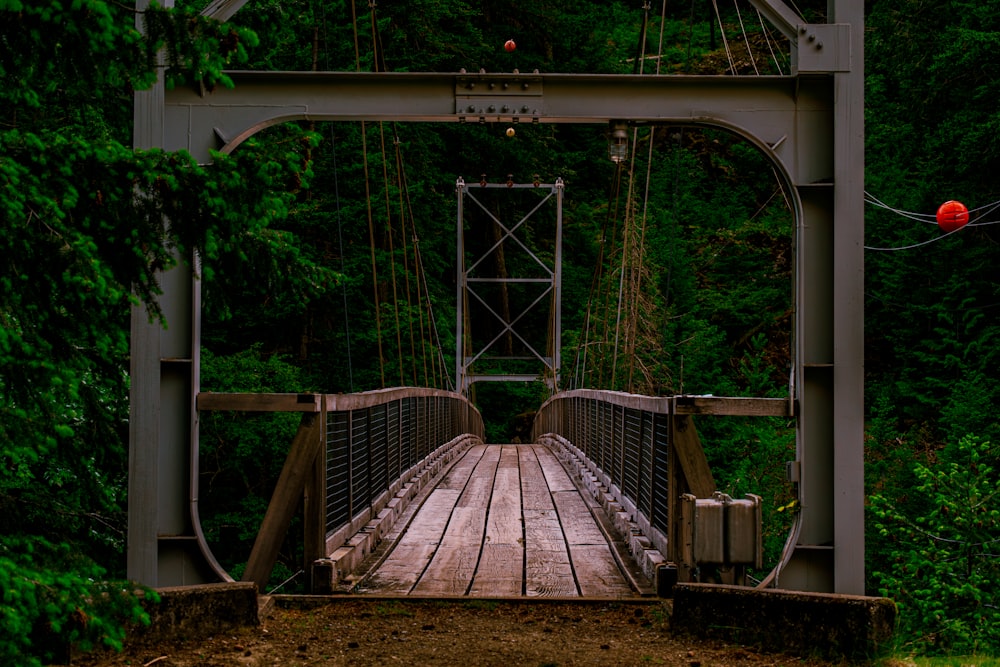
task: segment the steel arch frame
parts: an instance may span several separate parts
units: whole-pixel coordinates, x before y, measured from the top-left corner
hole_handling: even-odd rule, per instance
[[[230,151],[262,127],[291,120],[390,120],[420,122],[480,122],[605,123],[610,120],[720,127],[746,138],[771,159],[791,199],[795,216],[795,343],[790,396],[797,419],[797,459],[788,468],[799,489],[800,511],[786,550],[779,584],[784,588],[857,594],[864,593],[863,420],[863,199],[864,178],[863,7],[861,0],[829,0],[827,24],[807,24],[780,0],[750,0],[792,42],[793,70],[791,76],[763,77],[587,75],[544,74],[233,72],[234,89],[165,91],[162,82],[135,97],[135,147],[190,151],[200,162],[210,162],[212,150]],[[198,517],[197,461],[200,322],[200,286],[184,268],[162,274],[160,305],[172,325],[168,331],[150,322],[143,307],[134,308],[132,317],[128,577],[152,586],[181,585],[226,577],[206,545]],[[204,13],[225,20],[246,0],[216,0]]]

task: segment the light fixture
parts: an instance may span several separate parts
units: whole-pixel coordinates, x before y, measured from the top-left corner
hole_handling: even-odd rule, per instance
[[[608,154],[611,161],[617,164],[627,159],[628,152],[627,124],[623,121],[618,121],[612,120],[610,123],[611,134],[609,139]]]

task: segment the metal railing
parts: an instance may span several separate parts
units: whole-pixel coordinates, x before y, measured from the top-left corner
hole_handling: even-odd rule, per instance
[[[388,504],[392,494],[423,471],[432,470],[458,452],[462,443],[485,435],[481,413],[463,396],[442,390],[422,388],[395,388],[354,394],[269,394],[199,393],[197,409],[245,412],[297,412],[303,414],[266,512],[242,578],[257,583],[259,590],[264,590],[291,521],[305,496],[303,530],[305,572],[310,572],[312,563],[325,558]]]
[[[654,398],[616,392],[583,389],[559,393],[549,399],[538,411],[533,426],[533,437],[536,441],[544,434],[559,435],[575,447],[594,471],[603,477],[602,481],[636,517],[637,523],[653,529],[646,532],[665,554],[671,527],[671,519],[674,499],[680,495],[671,491],[672,482],[671,419],[674,414],[672,398]]]
[[[711,498],[715,492],[715,483],[691,417],[695,414],[741,416],[790,416],[794,414],[792,401],[785,399],[695,396],[648,397],[617,392],[583,389],[558,393],[541,406],[533,423],[532,435],[535,442],[549,434],[559,436],[558,443],[583,462],[604,489],[629,515],[630,520],[668,560],[675,562],[683,570],[694,562],[682,548],[691,531],[680,512],[680,498],[684,494],[698,498]],[[681,572],[682,580],[689,580],[690,571]]]
[[[436,389],[398,388],[364,393],[326,396],[325,467],[326,474],[325,533],[329,537],[350,524],[377,504],[394,483],[402,479],[439,447],[466,433],[482,438],[484,431],[481,415],[469,401],[460,395]]]

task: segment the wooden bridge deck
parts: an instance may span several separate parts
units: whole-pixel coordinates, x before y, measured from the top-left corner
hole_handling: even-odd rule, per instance
[[[480,445],[471,447],[441,479],[404,525],[387,538],[387,547],[374,570],[360,582],[357,592],[385,595],[503,597],[586,597],[619,598],[639,596],[597,514],[602,511],[595,501],[584,496],[551,451],[543,445]]]

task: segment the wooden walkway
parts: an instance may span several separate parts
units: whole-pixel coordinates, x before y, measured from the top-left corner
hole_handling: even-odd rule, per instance
[[[588,502],[551,451],[543,445],[479,445],[470,448],[441,479],[404,525],[386,538],[388,545],[374,570],[358,585],[358,592],[385,595],[503,597],[582,597],[618,598],[637,597],[593,511],[595,501]]]

